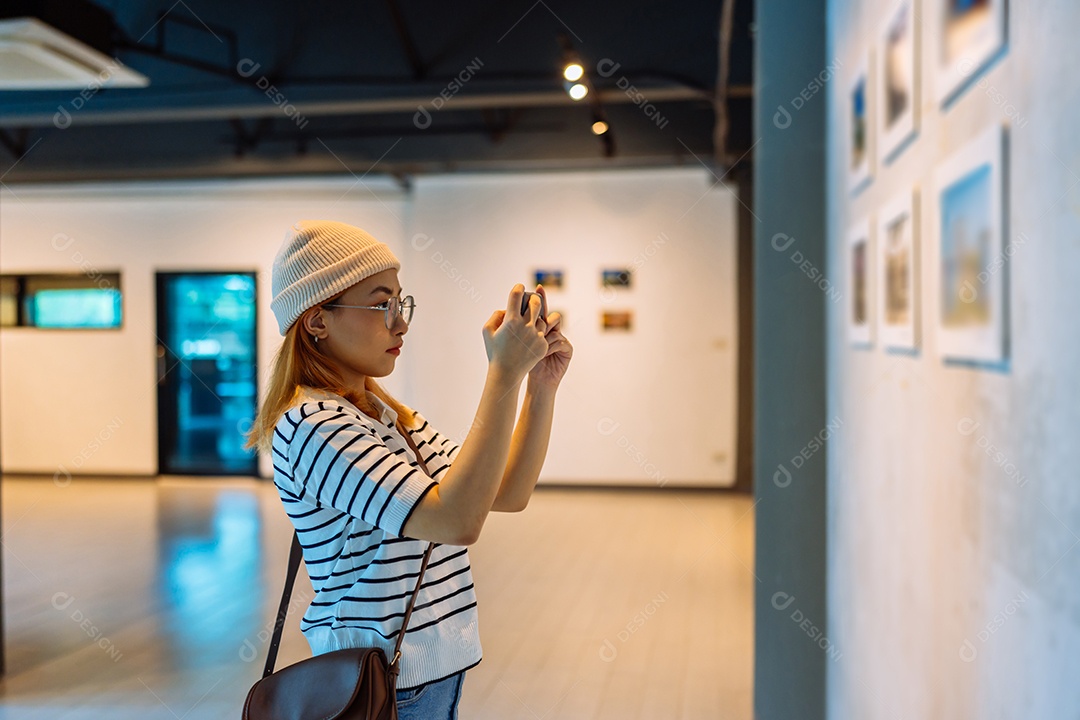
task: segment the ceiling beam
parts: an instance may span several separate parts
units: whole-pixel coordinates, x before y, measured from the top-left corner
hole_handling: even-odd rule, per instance
[[[505,113],[501,113],[496,109],[483,108],[481,112],[486,133],[493,144],[499,144],[517,124],[525,113],[525,109],[520,107],[508,109]]]
[[[201,161],[181,165],[158,166],[150,164],[118,168],[86,167],[76,168],[29,168],[13,179],[5,179],[5,185],[20,185],[98,181],[102,182],[225,178],[258,178],[284,175],[337,177],[343,173],[343,166],[336,158],[312,153],[306,156],[285,159],[247,156],[243,162],[226,165],[219,161]],[[400,175],[411,176],[460,172],[539,172],[588,169],[639,168],[683,166],[701,168],[700,161],[689,152],[671,154],[605,157],[541,158],[470,160],[451,159],[394,163],[386,160],[376,163],[374,157],[355,158],[343,157],[347,170],[357,174],[366,173],[372,180]],[[722,180],[726,185],[731,178]]]
[[[158,14],[158,19],[154,26],[156,41],[152,44],[139,42],[123,35],[114,42],[113,50],[143,54],[168,62],[188,67],[229,79],[242,82],[243,78],[236,73],[235,69],[239,60],[237,34],[229,28],[215,26],[216,32],[200,20],[195,20],[166,11]],[[188,28],[195,33],[208,33],[220,42],[226,43],[229,56],[224,64],[218,64],[172,52],[166,51],[166,29],[170,23]],[[226,39],[222,42],[220,35]]]
[[[222,120],[238,118],[285,117],[288,109],[290,118],[342,115],[364,115],[394,113],[416,113],[421,107],[433,112],[487,109],[571,106],[575,104],[564,91],[545,89],[533,91],[483,91],[478,88],[469,92],[461,92],[435,107],[440,91],[419,93],[417,88],[407,87],[400,97],[387,96],[372,98],[357,97],[358,90],[313,94],[310,88],[291,88],[287,85],[279,88],[268,87],[265,94],[257,89],[225,89],[213,92],[158,94],[152,97],[143,91],[102,92],[71,113],[73,125],[89,125]],[[618,88],[598,89],[597,94],[605,104],[642,104],[641,97],[652,103],[691,101],[713,103],[712,92],[678,85],[636,86],[637,93],[632,94]],[[7,103],[0,117],[0,128],[53,126],[58,109],[56,100],[32,103]],[[727,96],[749,95],[753,88],[731,87]]]
[[[397,0],[385,0],[396,32],[396,33],[408,60],[414,80],[423,80],[426,74],[426,68],[416,45],[408,28],[407,22]]]
[[[715,118],[713,143],[714,149],[713,163],[725,170],[733,160],[728,150],[728,137],[730,124],[728,102],[730,96],[729,91],[731,48],[736,0],[723,0],[720,17],[718,52],[718,74],[715,92]]]
[[[0,129],[0,143],[18,162],[26,153],[28,148],[30,133],[30,129],[24,127],[13,131],[10,134],[6,131]]]

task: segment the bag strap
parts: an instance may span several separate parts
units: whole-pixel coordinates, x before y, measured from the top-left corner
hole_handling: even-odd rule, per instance
[[[400,650],[413,609],[415,601],[417,597],[421,586],[421,582],[435,544],[429,542],[423,558],[417,582],[409,601],[395,647],[394,655],[389,664],[389,671],[396,677],[398,670],[398,663],[401,654]],[[425,473],[430,479],[431,475],[425,462],[410,433],[402,424],[399,417],[396,421],[396,426],[414,452],[419,464]]]
[[[294,530],[286,578],[273,633],[263,674],[264,678],[273,674],[282,633],[295,580],[302,557],[302,547],[299,540],[298,533]],[[401,647],[408,623],[435,543],[429,542],[423,558],[417,581],[409,601],[390,665],[390,672],[396,676]],[[403,427],[399,419],[395,424],[415,453],[418,461],[425,473],[430,476],[426,463],[408,431]]]
[[[294,530],[284,588],[263,674],[264,678],[271,675],[275,664],[282,632],[295,579],[302,556],[302,551],[297,532]]]

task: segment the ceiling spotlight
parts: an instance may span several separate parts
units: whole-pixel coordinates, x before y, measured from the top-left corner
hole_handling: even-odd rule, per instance
[[[579,80],[584,75],[584,69],[580,63],[576,62],[571,62],[565,66],[563,73],[565,79],[572,82]]]
[[[575,83],[568,91],[571,98],[576,101],[584,98],[588,93],[588,89],[583,83]]]
[[[601,135],[607,132],[609,128],[607,123],[601,120],[597,120],[592,125],[592,129],[593,133],[597,135]]]

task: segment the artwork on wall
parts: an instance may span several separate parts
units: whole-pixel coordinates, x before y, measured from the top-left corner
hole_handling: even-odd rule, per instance
[[[880,328],[879,337],[883,347],[892,349],[915,350],[919,347],[918,327],[920,282],[918,242],[917,191],[908,191],[883,206],[880,212],[877,233],[879,252],[877,288]]]
[[[848,293],[846,311],[848,340],[855,345],[868,346],[872,344],[873,338],[872,302],[871,287],[873,273],[871,267],[873,257],[872,248],[871,226],[869,221],[862,221],[853,225],[848,232],[847,245],[847,283]]]
[[[899,0],[887,16],[880,37],[882,51],[877,82],[878,94],[878,106],[876,112],[878,123],[877,141],[882,161],[886,162],[898,153],[918,129],[919,83],[917,68],[918,48],[918,27],[916,21],[915,0]]]
[[[602,329],[605,331],[630,331],[632,328],[632,315],[631,311],[602,311]]]
[[[559,269],[552,269],[548,270],[538,269],[533,272],[534,278],[533,288],[537,284],[543,285],[545,289],[561,289],[563,286],[563,270]]]
[[[936,172],[936,182],[939,287],[938,336],[942,355],[950,358],[997,363],[1006,357],[1006,266],[1002,259],[1002,239],[1005,232],[1003,189],[1005,185],[1003,158],[1004,132],[1002,126],[994,125],[971,140],[943,162]]]
[[[618,269],[606,269],[602,270],[601,286],[606,288],[610,287],[629,288],[631,283],[631,271],[623,267]]]
[[[871,178],[871,91],[870,55],[868,50],[862,54],[849,87],[848,102],[848,167],[849,187],[853,192],[862,188]]]
[[[947,103],[962,90],[982,71],[1005,46],[1006,30],[1006,0],[931,0],[938,5],[937,13],[940,20],[940,45],[938,49],[939,65],[937,76],[938,99],[943,103]]]

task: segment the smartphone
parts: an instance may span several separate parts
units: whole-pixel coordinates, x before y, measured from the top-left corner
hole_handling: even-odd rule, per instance
[[[526,315],[528,311],[530,296],[535,295],[539,295],[541,299],[541,308],[539,318],[546,320],[546,301],[543,295],[534,292],[526,291],[523,296],[522,302],[521,313],[522,316]]]

